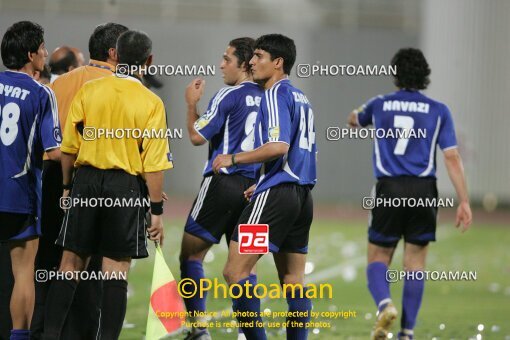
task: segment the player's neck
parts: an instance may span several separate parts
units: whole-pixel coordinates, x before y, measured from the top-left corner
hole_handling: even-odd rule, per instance
[[[32,64],[31,63],[26,63],[22,68],[15,70],[11,70],[14,71],[24,73],[25,73],[31,77],[34,77],[35,71],[35,70]]]
[[[114,67],[116,67],[118,63],[117,61],[110,58],[107,58],[106,63],[112,65]]]
[[[270,89],[273,85],[281,80],[289,78],[287,74],[279,73],[278,73],[269,78],[264,85],[264,89]]]
[[[250,76],[246,74],[243,74],[245,75],[241,77],[236,81],[237,82],[233,85],[236,86],[244,82],[250,81],[248,82],[253,82],[253,78]]]

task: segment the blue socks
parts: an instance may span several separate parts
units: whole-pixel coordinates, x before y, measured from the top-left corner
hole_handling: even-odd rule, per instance
[[[306,297],[306,288],[303,288],[303,297],[300,296],[300,291],[296,289],[294,299],[291,294],[287,293],[288,312],[308,312],[306,317],[289,317],[286,319],[289,323],[286,330],[287,334],[287,339],[292,340],[306,340],[308,333],[308,329],[305,324],[311,320],[311,314],[312,304],[310,299]],[[296,322],[302,322],[302,327],[292,326],[292,324]]]
[[[252,273],[250,273],[249,277],[251,278],[250,281],[254,285],[258,284],[257,283],[257,275]],[[244,334],[243,330],[239,326],[238,330],[238,334]]]
[[[189,278],[195,281],[200,286],[200,279],[203,279],[205,277],[202,263],[201,261],[187,260],[182,262],[180,267],[181,271],[181,279]],[[200,294],[196,294],[192,297],[183,299],[185,303],[187,311],[191,312],[195,311],[204,312],[206,311],[206,302],[207,292],[204,292],[202,298],[200,298]]]
[[[412,330],[414,329],[418,312],[420,308],[424,289],[424,280],[410,279],[405,278],[404,283],[402,302],[402,306],[401,329],[412,335]],[[384,263],[378,262],[372,262],[367,267],[367,277],[369,290],[380,311],[385,307],[387,303],[391,301],[389,285],[386,278],[387,267]]]
[[[233,311],[235,312],[247,314],[246,316],[237,316],[237,320],[241,323],[245,324],[253,322],[253,327],[241,327],[243,332],[248,340],[263,340],[267,339],[264,327],[256,327],[257,322],[262,325],[262,319],[260,316],[260,299],[256,298],[253,292],[256,284],[256,275],[251,275],[241,280],[237,283],[243,288],[240,289],[244,290],[244,282],[250,282],[252,286],[250,287],[249,294],[251,298],[246,297],[248,296],[247,291],[240,291],[238,286],[234,286],[232,290],[233,295],[241,297],[232,299],[233,301]],[[253,316],[249,316],[249,314],[253,314]]]
[[[417,315],[420,308],[423,294],[424,290],[424,282],[423,278],[420,280],[413,279],[411,280],[405,279],[404,284],[403,293],[401,327],[404,330],[413,330],[415,326],[416,322]]]
[[[384,263],[380,262],[373,262],[368,264],[366,272],[368,284],[368,288],[380,312],[385,307],[387,303],[391,301],[389,282],[387,281],[386,274],[388,267]]]
[[[11,331],[10,340],[30,340],[30,332],[29,330],[19,329],[12,329]]]

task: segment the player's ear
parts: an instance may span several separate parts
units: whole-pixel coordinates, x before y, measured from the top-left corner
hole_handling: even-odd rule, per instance
[[[32,62],[34,59],[33,55],[34,53],[29,51],[28,53],[27,51],[27,54],[29,62]]]
[[[241,65],[240,64],[240,69],[244,72],[249,72],[249,64],[248,66],[247,62],[243,61]]]
[[[108,53],[108,59],[110,59],[115,62],[118,62],[118,56],[117,52],[115,48],[109,48]]]
[[[152,65],[153,61],[153,56],[151,53],[147,59],[145,63],[146,66],[148,66]]]
[[[275,69],[283,69],[283,65],[284,61],[282,57],[278,57],[273,60],[274,66],[275,64]]]

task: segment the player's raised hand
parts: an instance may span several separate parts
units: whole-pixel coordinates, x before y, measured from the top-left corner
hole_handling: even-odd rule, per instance
[[[222,155],[218,155],[213,162],[213,169],[214,173],[219,174],[220,169],[225,167],[226,168],[232,166],[232,155],[228,154],[224,154]]]
[[[357,118],[358,111],[356,109],[349,114],[348,121],[348,126],[351,127],[358,127],[358,123]]]
[[[245,191],[244,190],[244,195],[245,199],[249,201],[253,195],[254,192],[256,188],[256,184],[255,184],[251,186]]]
[[[188,105],[192,105],[197,104],[203,94],[204,89],[205,85],[205,80],[199,79],[201,78],[196,78],[186,87],[185,96],[186,101]]]
[[[465,232],[470,227],[472,220],[472,214],[469,202],[461,202],[458,207],[457,209],[456,218],[456,222],[455,224],[456,228],[460,228],[462,232]]]
[[[155,241],[156,241],[162,246],[163,246],[164,234],[162,215],[151,215],[151,225],[148,229],[149,236],[150,240]]]

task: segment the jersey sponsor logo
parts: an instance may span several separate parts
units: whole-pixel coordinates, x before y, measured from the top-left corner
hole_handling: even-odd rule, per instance
[[[383,111],[393,111],[410,112],[429,113],[430,106],[428,103],[408,101],[394,100],[387,100],[389,101],[384,101],[383,106]]]
[[[270,127],[268,131],[268,137],[271,138],[275,138],[275,139],[279,138],[280,134],[280,128],[278,127]]]
[[[239,251],[240,254],[267,254],[269,251],[269,225],[265,224],[241,224],[238,229]]]

